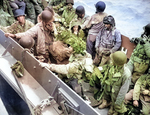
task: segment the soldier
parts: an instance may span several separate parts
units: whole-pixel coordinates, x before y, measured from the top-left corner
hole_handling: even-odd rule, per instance
[[[100,84],[99,85],[101,86],[98,92],[100,91],[102,93],[98,96],[99,95],[95,96],[100,100],[102,99],[102,103],[100,104],[98,108],[101,109],[108,107],[109,105],[111,106],[109,110],[108,115],[118,115],[124,114],[127,110],[124,104],[124,98],[126,93],[123,92],[127,92],[129,87],[127,87],[130,82],[130,80],[131,78],[127,76],[124,72],[125,69],[129,69],[127,68],[126,67],[127,57],[125,53],[121,51],[117,51],[117,52],[111,54],[110,56],[111,60],[111,64],[107,64],[103,66],[102,65],[101,72],[101,77],[100,77],[97,79],[93,78],[91,83],[94,82],[94,83],[98,83],[98,80]]]
[[[94,69],[93,61],[90,54],[89,54],[85,51],[86,47],[86,43],[82,40],[82,38],[70,36],[69,32],[67,32],[65,30],[62,34],[64,35],[62,36],[67,36],[69,37],[65,38],[62,39],[66,39],[66,41],[65,43],[70,45],[73,49],[73,51],[69,59],[69,63],[67,64],[51,64],[41,63],[41,66],[44,67],[46,66],[47,67],[52,71],[58,73],[59,77],[66,83],[77,93],[81,96],[84,97],[82,90],[81,85],[85,79],[86,82],[87,81],[89,81],[93,73],[96,75],[98,74],[97,70],[96,73],[94,72],[95,68]],[[66,32],[66,34],[64,33],[64,32]]]
[[[16,9],[20,9],[23,10],[24,14],[25,12],[25,8],[26,4],[25,4],[24,0],[9,0],[9,3],[13,11],[13,13]]]
[[[24,32],[33,27],[35,25],[33,23],[25,19],[25,14],[23,10],[19,9],[18,9],[14,11],[14,16],[16,20],[16,22],[15,22],[10,26],[6,27],[6,31],[5,32],[13,34],[15,34],[19,33]]]
[[[42,12],[42,8],[41,8],[36,0],[25,0],[23,1],[27,4],[26,5],[27,19],[34,23],[34,24],[38,22],[36,22],[37,20],[37,16]]]
[[[66,2],[66,0],[50,0],[49,5],[50,6],[52,6],[54,10],[57,14],[62,15],[63,9],[64,11],[63,7],[65,6]]]
[[[75,9],[73,8],[74,2],[73,0],[66,0],[66,5],[67,5],[62,14],[62,18],[61,21],[63,25],[67,28],[70,26],[70,23],[72,20],[77,18],[77,15],[75,13]]]
[[[132,54],[128,63],[127,62],[128,67],[130,70],[132,74],[132,82],[134,85],[136,81],[141,75],[145,74],[145,73],[149,66],[150,62],[150,42],[149,44],[150,36],[150,23],[148,24],[144,27],[144,32],[141,37],[142,38],[132,38],[131,41],[132,42],[137,44],[136,48],[134,49]]]
[[[92,16],[87,26],[85,27],[90,28],[88,33],[86,51],[92,55],[92,59],[94,59],[95,55],[95,46],[94,48],[95,44],[95,40],[97,35],[104,25],[103,22],[103,18],[108,15],[104,12],[106,5],[103,1],[98,1],[100,2],[97,2],[95,6],[96,8],[96,14],[92,15]]]
[[[142,114],[147,115],[149,115],[150,113],[150,107],[149,109],[150,105],[150,74],[148,73],[149,74],[145,74],[140,77],[136,82],[133,90],[130,90],[129,93],[126,94],[126,96],[125,100],[128,102],[132,100],[133,98],[133,104],[135,107],[139,107],[140,103],[139,105],[140,101],[142,104]]]
[[[49,50],[52,50],[48,48],[50,47],[48,46],[52,45],[52,44],[54,40],[54,34],[55,34],[54,30],[56,30],[53,21],[54,20],[53,17],[52,13],[47,10],[46,10],[44,11],[43,11],[41,15],[42,19],[42,21],[34,26],[34,27],[23,33],[13,34],[7,33],[6,36],[10,36],[10,37],[19,39],[20,38],[23,36],[28,36],[28,35],[35,39],[36,46],[36,50],[34,51],[36,51],[34,55],[38,57],[37,58],[41,61],[48,63],[50,63],[50,55]]]
[[[110,15],[105,17],[104,16],[103,22],[105,26],[105,28],[104,28],[100,31],[96,37],[95,47],[96,49],[96,55],[94,60],[94,64],[97,65],[101,64],[99,65],[101,66],[107,63],[109,59],[109,55],[112,53],[113,53],[118,50],[121,46],[121,36],[120,32],[115,26],[115,22],[114,18]]]
[[[76,7],[76,13],[78,17],[76,18],[81,22],[81,26],[80,24],[82,30],[84,31],[86,38],[88,34],[88,32],[89,28],[88,30],[86,26],[90,20],[91,17],[90,16],[86,16],[85,14],[85,10],[83,6],[81,5],[80,5]]]

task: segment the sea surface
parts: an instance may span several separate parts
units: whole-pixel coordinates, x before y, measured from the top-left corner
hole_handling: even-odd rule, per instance
[[[115,18],[116,24],[116,28],[120,30],[121,34],[122,34],[130,38],[136,37],[140,37],[140,36],[143,32],[143,27],[149,23],[150,23],[150,0],[102,0],[105,2],[106,6],[105,12],[110,15],[111,15]],[[100,0],[74,0],[75,4],[74,5],[75,9],[78,5],[83,5],[85,9],[86,13],[86,15],[88,15],[90,16],[94,14],[96,10],[95,8],[95,4]]]

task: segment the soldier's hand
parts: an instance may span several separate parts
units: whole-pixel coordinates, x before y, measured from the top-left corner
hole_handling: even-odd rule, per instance
[[[144,90],[143,93],[143,95],[148,95],[149,94],[149,90]]]
[[[139,38],[133,38],[129,41],[132,43],[138,44],[139,42]]]
[[[42,68],[47,67],[49,70],[51,68],[50,64],[46,63],[40,62],[40,65]]]
[[[139,104],[137,100],[134,100],[133,103],[134,106],[137,107],[139,106]]]
[[[99,52],[99,48],[97,47],[96,49],[96,53],[98,53]]]
[[[15,38],[17,36],[15,34],[7,33],[5,33],[6,38],[7,37],[10,37]]]

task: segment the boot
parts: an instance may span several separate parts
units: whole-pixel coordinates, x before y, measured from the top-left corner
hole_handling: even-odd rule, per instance
[[[98,108],[101,109],[106,108],[111,104],[106,101],[108,100],[103,99],[103,101],[101,105],[100,104]]]

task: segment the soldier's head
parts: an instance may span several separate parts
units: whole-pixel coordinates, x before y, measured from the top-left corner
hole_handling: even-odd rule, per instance
[[[149,36],[150,34],[150,23],[148,24],[147,25],[143,27],[144,31],[144,33],[142,35],[143,38],[143,35]]]
[[[14,12],[14,16],[15,18],[19,23],[24,24],[25,22],[25,15],[24,11],[20,9],[16,9]]]
[[[76,10],[76,14],[77,14],[79,18],[83,18],[85,15],[85,10],[83,6],[81,5],[77,7]]]
[[[68,9],[72,9],[74,4],[74,0],[66,0],[66,4],[68,8]]]
[[[31,36],[24,36],[20,38],[19,43],[23,48],[31,49],[34,45],[35,41],[34,40]]]
[[[100,1],[95,4],[96,9],[96,13],[101,12],[103,12],[105,10],[106,6],[106,4],[102,1]]]
[[[44,10],[41,14],[42,22],[44,22],[46,24],[50,22],[53,22],[54,20],[53,14],[49,11],[48,10]]]
[[[81,25],[80,27],[81,23],[78,21],[74,22],[72,22],[71,27],[72,34],[73,33],[77,35],[80,29],[81,29]]]
[[[111,54],[110,57],[113,65],[122,66],[127,62],[127,57],[125,53],[121,51],[116,51],[116,52]]]
[[[48,6],[43,10],[47,10],[51,12],[53,16],[55,13],[52,6]]]
[[[108,15],[110,16],[105,16],[103,20],[103,22],[107,30],[108,29],[109,31],[110,28],[115,27],[115,21],[113,17],[114,16]]]

